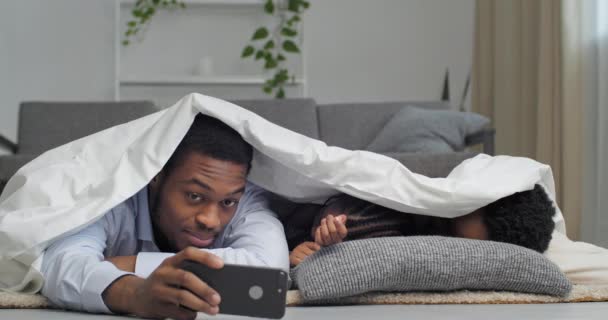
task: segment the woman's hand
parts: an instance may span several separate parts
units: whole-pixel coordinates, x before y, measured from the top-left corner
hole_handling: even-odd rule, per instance
[[[299,245],[290,253],[289,257],[291,268],[296,266],[309,256],[313,254],[317,251],[321,249],[321,248],[317,243],[308,241],[310,242],[304,242]]]
[[[339,243],[343,241],[346,237],[348,233],[345,224],[347,217],[344,213],[336,217],[335,218],[332,214],[328,215],[320,221],[319,225],[316,229],[314,235],[314,239],[317,244],[321,246],[327,246]]]

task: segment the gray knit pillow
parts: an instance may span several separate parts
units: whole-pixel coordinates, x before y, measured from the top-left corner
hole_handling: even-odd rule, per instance
[[[305,301],[312,301],[344,297],[374,291],[450,291],[463,289],[509,291],[542,294],[557,296],[566,296],[571,290],[570,282],[557,266],[538,252],[522,247],[505,243],[448,237],[430,236],[412,236],[410,237],[389,237],[350,241],[324,248],[306,259],[292,271],[292,275]]]

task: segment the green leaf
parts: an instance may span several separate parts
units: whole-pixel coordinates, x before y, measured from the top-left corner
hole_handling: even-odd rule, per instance
[[[306,1],[301,1],[301,4],[303,8],[308,9],[310,7],[310,3]]]
[[[258,50],[255,57],[255,60],[260,60],[263,56],[264,58],[265,52],[262,50]]]
[[[277,93],[276,96],[276,98],[281,99],[285,97],[285,93],[283,88],[280,88]]]
[[[278,82],[286,82],[289,78],[289,77],[288,73],[286,69],[283,69],[277,73],[275,77],[276,78]]]
[[[131,28],[136,26],[137,22],[135,21],[130,21],[126,24],[129,25],[127,26]]]
[[[122,43],[123,46],[128,46],[130,42],[128,41],[130,40],[123,40]]]
[[[241,58],[245,58],[250,56],[255,52],[255,48],[253,46],[249,45],[250,46],[245,47],[242,52]]]
[[[156,5],[158,5],[160,2],[160,0],[153,0],[153,4]]]
[[[272,59],[268,59],[265,64],[264,67],[265,69],[269,69],[276,68],[278,64],[276,60]]]
[[[287,28],[283,28],[281,31],[281,35],[283,35],[289,37],[293,37],[297,35],[297,31],[293,29]]]
[[[293,41],[289,40],[285,40],[283,43],[283,49],[288,52],[295,53],[299,53],[300,51],[298,47]]]
[[[133,10],[132,11],[132,15],[135,17],[141,17],[142,15],[142,11],[138,10],[140,9],[135,9]]]
[[[181,8],[184,9],[186,8],[186,4],[183,2],[181,2],[180,5]]]
[[[285,61],[286,59],[284,55],[280,54],[277,55],[277,60],[280,61]]]
[[[288,10],[294,12],[298,12],[299,7],[300,3],[301,0],[289,0],[288,3]]]
[[[269,50],[275,47],[274,41],[270,40],[265,44],[264,48],[265,50]]]
[[[266,38],[269,34],[269,33],[266,27],[259,27],[254,33],[252,40],[257,40]]]
[[[266,0],[264,7],[265,12],[269,14],[273,14],[274,12],[274,4],[272,0]]]
[[[264,86],[263,89],[264,92],[268,94],[270,94],[272,91],[272,87],[268,86]]]

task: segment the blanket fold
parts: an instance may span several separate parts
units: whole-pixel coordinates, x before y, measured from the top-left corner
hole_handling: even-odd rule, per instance
[[[161,169],[186,133],[196,114],[200,112],[217,118],[238,131],[255,149],[249,180],[292,201],[321,203],[330,196],[341,192],[400,211],[451,218],[465,214],[510,194],[532,189],[537,182],[546,190],[550,198],[555,201],[554,182],[550,167],[527,158],[481,155],[465,161],[444,178],[431,178],[413,173],[394,159],[367,151],[353,151],[327,145],[321,141],[312,139],[276,125],[245,109],[228,102],[199,94],[189,94],[169,108],[139,119],[100,132],[48,151],[21,168],[9,181],[0,197],[0,290],[34,292],[39,290],[43,280],[39,270],[43,250],[56,239],[76,232],[95,222],[106,212],[144,187]],[[557,232],[565,233],[565,225],[558,207],[555,219]]]

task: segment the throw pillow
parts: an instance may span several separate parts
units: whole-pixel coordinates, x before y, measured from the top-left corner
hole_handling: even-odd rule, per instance
[[[338,298],[374,291],[425,291],[486,290],[509,291],[560,296],[566,296],[571,290],[570,282],[557,266],[541,254],[527,248],[505,243],[469,239],[434,236],[413,236],[409,237],[389,237],[358,240],[341,243],[324,248],[306,259],[293,270],[291,275],[305,301]]]
[[[435,153],[459,151],[465,148],[465,137],[479,131],[489,124],[489,119],[476,113],[445,110],[431,110],[408,106],[402,109],[394,115],[366,148],[366,150],[374,152],[416,152]]]

